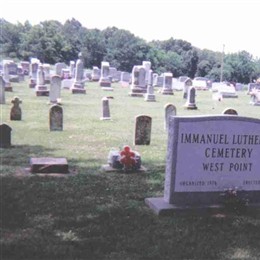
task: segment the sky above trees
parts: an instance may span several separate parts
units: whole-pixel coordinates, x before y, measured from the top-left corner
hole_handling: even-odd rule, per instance
[[[257,29],[259,23],[258,19],[260,7],[260,0],[76,0],[72,1],[66,0],[58,0],[54,1],[50,0],[8,0],[1,3],[1,16],[6,20],[13,23],[19,22],[23,23],[27,20],[32,24],[37,24],[42,21],[49,20],[57,20],[63,23],[68,19],[74,18],[81,22],[84,27],[92,28],[104,29],[108,27],[115,26],[120,29],[125,29],[136,35],[148,41],[155,40],[166,40],[172,37],[176,39],[182,39],[187,41],[198,48],[216,51],[225,51],[225,53],[231,53],[245,50],[255,57],[260,57],[260,40]]]

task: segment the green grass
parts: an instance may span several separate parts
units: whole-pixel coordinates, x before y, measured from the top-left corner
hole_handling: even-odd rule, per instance
[[[144,199],[148,197],[162,196],[163,192],[167,136],[164,130],[164,104],[171,103],[177,107],[177,115],[193,115],[220,114],[227,106],[236,109],[241,116],[260,118],[260,107],[249,106],[249,96],[244,92],[239,92],[239,99],[225,99],[221,102],[212,101],[211,92],[197,92],[197,102],[198,110],[194,111],[185,110],[181,92],[175,92],[175,96],[164,96],[156,93],[156,103],[145,102],[142,98],[128,97],[129,89],[123,88],[118,84],[114,84],[114,92],[105,92],[95,83],[88,83],[86,87],[87,95],[73,95],[67,90],[62,90],[62,99],[64,114],[64,132],[49,132],[48,97],[37,97],[27,83],[13,83],[14,93],[6,93],[6,104],[1,106],[1,120],[12,127],[12,147],[8,149],[1,149],[1,259],[109,259],[114,260],[167,259],[260,259],[260,222],[258,213],[239,215],[181,215],[176,213],[173,217],[157,217],[144,203]],[[105,173],[100,170],[101,166],[106,163],[108,154],[112,148],[118,149],[127,144],[141,154],[143,165],[149,170],[145,173],[131,174]],[[55,178],[56,177],[29,176],[23,173],[29,166],[29,157],[47,157],[45,156],[66,157],[69,163],[70,171],[78,174],[74,176]],[[137,114],[147,114],[153,118],[151,146],[133,146],[134,119]],[[21,106],[23,112],[22,121],[10,121],[9,116],[11,105],[11,99],[15,96],[19,96],[23,102]],[[101,113],[101,99],[105,96],[114,96],[110,101],[111,121],[100,121]]]

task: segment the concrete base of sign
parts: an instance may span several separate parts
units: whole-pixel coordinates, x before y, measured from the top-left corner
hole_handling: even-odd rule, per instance
[[[160,216],[170,216],[177,212],[180,213],[187,213],[185,214],[194,213],[202,214],[205,213],[209,213],[214,214],[219,213],[223,213],[227,211],[223,205],[221,204],[208,205],[196,206],[181,206],[167,203],[162,196],[158,198],[146,198],[145,201],[146,205],[154,211],[154,213]],[[259,211],[260,209],[260,203],[252,203],[247,206],[246,211],[247,212],[252,212]]]
[[[145,202],[157,215],[162,216],[169,216],[177,212],[187,212],[185,213],[194,212],[213,212],[217,211],[215,212],[223,211],[224,207],[221,205],[210,205],[206,206],[206,205],[194,207],[188,206],[179,206],[172,204],[167,203],[162,196],[158,198],[147,198],[146,197]]]
[[[31,173],[68,173],[68,163],[66,158],[57,158],[47,157],[43,157],[41,158],[30,158],[30,169]]]
[[[112,167],[108,164],[105,165],[104,164],[101,168],[102,171],[107,172],[117,172],[121,173],[122,172],[123,174],[124,170],[120,169],[117,169]],[[140,169],[138,169],[134,171],[128,172],[131,173],[145,172],[148,170],[143,166],[141,166]]]

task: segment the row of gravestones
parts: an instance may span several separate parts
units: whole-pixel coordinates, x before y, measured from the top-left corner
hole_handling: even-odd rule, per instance
[[[152,118],[147,115],[138,115],[135,119],[135,124],[134,145],[149,145],[151,141]],[[63,110],[61,106],[57,105],[52,105],[49,111],[49,123],[50,131],[63,131]],[[5,148],[11,146],[11,127],[4,123],[0,125],[0,147]],[[21,102],[18,98],[14,98],[12,102],[13,106],[10,114],[11,120],[21,120],[21,115],[22,113],[19,105]],[[166,104],[164,110],[165,108],[165,119],[164,128],[168,131],[169,120],[172,116],[176,116],[177,110],[176,112],[176,107],[172,104]],[[110,116],[109,107],[107,98],[102,98],[103,111],[103,115],[100,120],[109,120]],[[237,115],[237,111],[231,108],[227,108],[223,113],[224,114]]]

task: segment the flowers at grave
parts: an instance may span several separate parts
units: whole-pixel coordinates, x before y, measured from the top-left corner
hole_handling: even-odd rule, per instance
[[[111,167],[116,169],[123,170],[126,172],[128,172],[140,169],[141,165],[141,157],[138,152],[130,150],[132,149],[127,145],[123,147],[124,148],[120,151],[118,151],[114,150],[110,151],[108,158],[108,162]]]
[[[221,201],[224,206],[226,210],[233,212],[238,213],[245,211],[247,206],[248,206],[249,200],[245,191],[241,190],[240,190],[236,187],[234,188],[229,188],[227,189],[222,193],[220,195],[222,199]]]

